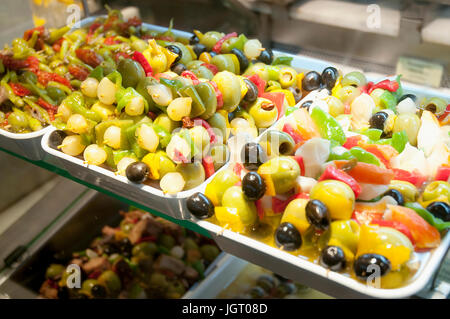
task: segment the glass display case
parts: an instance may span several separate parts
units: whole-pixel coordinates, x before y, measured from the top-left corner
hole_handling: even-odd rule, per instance
[[[198,245],[217,245],[224,253],[202,265],[180,258],[184,264],[176,282],[162,283],[166,296],[189,298],[215,298],[222,295],[211,286],[214,281],[234,278],[250,262],[281,275],[273,285],[296,290],[276,297],[323,298],[334,297],[421,298],[448,298],[450,187],[449,183],[450,41],[450,1],[399,1],[327,0],[310,1],[274,0],[99,1],[26,0],[4,2],[8,9],[2,11],[0,41],[6,45],[0,53],[0,152],[0,296],[11,298],[60,297],[68,291],[58,287],[61,274],[54,280],[45,273],[50,263],[66,263],[90,243],[106,224],[117,230],[120,221],[114,211],[136,209],[183,227],[184,234],[199,234]],[[378,266],[388,264],[382,287],[373,287],[357,271],[356,261],[372,252]],[[150,257],[159,261],[150,272],[159,274],[162,258],[175,258],[185,239],[167,247],[155,236],[158,253]],[[318,201],[327,212],[324,229],[307,214],[306,203]],[[252,168],[241,149],[252,146],[262,150],[269,157]],[[313,186],[324,181],[344,184],[342,192],[332,199],[336,185],[326,194],[313,196]],[[286,160],[286,172],[265,173],[260,170],[263,161]],[[340,250],[342,266],[333,268],[322,259],[329,246]],[[344,195],[352,204],[344,218],[333,205]],[[128,287],[121,297],[161,297],[144,290],[134,291]],[[274,297],[259,286],[235,296]],[[353,239],[350,245],[342,238],[333,238],[345,221]],[[381,174],[359,177],[353,169],[367,166]],[[113,100],[110,104],[100,92],[101,87],[114,87]],[[196,283],[188,278],[192,267],[205,281]],[[92,287],[70,297],[96,297]],[[400,261],[390,249],[392,245],[408,256]],[[383,212],[367,221],[359,218],[367,211],[379,213]],[[96,246],[83,262],[100,256]],[[6,12],[20,12],[11,24]],[[383,250],[376,240],[391,240]],[[362,233],[373,242],[363,246]],[[249,223],[239,214],[250,211]],[[258,183],[246,193],[247,183]],[[112,258],[108,267],[117,272]],[[303,284],[321,292],[305,290]],[[94,81],[95,94],[88,93]]]

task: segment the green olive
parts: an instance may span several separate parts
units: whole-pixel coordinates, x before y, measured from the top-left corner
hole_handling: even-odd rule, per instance
[[[63,265],[59,264],[52,264],[47,268],[46,273],[46,275],[45,275],[47,279],[55,280],[61,277],[62,276],[64,271],[65,271],[65,267]]]
[[[19,112],[15,111],[9,115],[8,119],[8,123],[11,125],[13,130],[19,132],[29,127],[29,123],[27,119],[27,118],[23,112]]]
[[[214,75],[211,70],[210,70],[206,67],[202,65],[198,67],[191,70],[198,78],[203,78],[208,80],[212,80],[214,76]]]
[[[403,197],[405,202],[415,202],[417,199],[419,195],[417,188],[411,183],[409,182],[397,180],[392,180],[389,185],[389,189],[394,189],[398,191],[402,194]]]
[[[186,251],[191,250],[199,250],[199,248],[196,242],[191,238],[186,238],[183,246]]]
[[[249,66],[243,75],[247,77],[252,75],[256,74],[262,79],[267,82],[269,81],[269,72],[267,69],[265,64],[263,63],[256,63],[254,64]]]
[[[287,88],[293,85],[297,79],[297,73],[293,68],[288,66],[285,66],[280,68],[279,73],[279,82],[283,88]]]
[[[219,54],[214,56],[211,60],[211,64],[213,64],[217,67],[219,71],[227,71],[231,72],[235,74],[240,74],[240,69],[239,62],[235,54]]]
[[[264,163],[258,168],[258,173],[265,181],[267,190],[266,193],[271,196],[275,196],[275,194],[282,194],[286,193],[295,187],[297,177],[300,176],[300,168],[298,164],[292,157],[284,156],[276,157]]]
[[[422,195],[423,201],[429,201],[434,200],[443,195],[447,197],[450,202],[450,185],[448,182],[442,181],[434,181],[429,184],[426,187]]]
[[[240,179],[231,169],[227,169],[218,173],[214,177],[208,184],[205,189],[204,193],[207,198],[211,200],[214,206],[220,206],[224,192],[230,187],[236,184]]]
[[[228,162],[230,154],[228,147],[224,144],[215,144],[209,149],[209,154],[212,158],[214,166],[215,171],[219,170],[224,164]]]
[[[273,102],[267,99],[258,97],[256,101],[251,105],[249,109],[249,113],[253,118],[257,127],[260,128],[266,128],[271,126],[277,119],[278,115],[278,111],[276,107]]]
[[[353,72],[348,73],[343,77],[342,82],[342,86],[353,86],[360,87],[366,85],[367,81],[366,76],[362,73],[357,71],[353,71]]]
[[[333,96],[329,96],[331,97],[328,97],[327,102],[329,109],[329,114],[333,116],[334,117],[336,117],[342,114],[344,114],[345,108],[345,106],[343,102],[337,98]]]
[[[122,288],[121,281],[117,274],[113,271],[109,270],[105,270],[98,278],[98,283],[105,286],[110,294],[114,296],[118,295],[120,292]]]
[[[135,256],[143,255],[150,256],[154,255],[158,250],[158,248],[156,244],[152,242],[143,242],[133,247],[132,251],[132,255]]]
[[[336,94],[338,99],[340,99],[345,105],[345,103],[349,103],[350,104],[353,100],[355,98],[359,95],[360,95],[360,91],[358,88],[348,85],[350,86],[344,86],[338,90]]]
[[[212,127],[216,135],[217,136],[222,138],[222,142],[226,144],[227,138],[228,140],[229,131],[227,128],[227,120],[223,115],[219,113],[215,113],[207,120],[208,124]]]
[[[407,134],[409,143],[414,146],[417,145],[417,135],[420,128],[421,122],[420,118],[416,114],[410,113],[400,113],[396,118],[394,123],[393,132],[400,132],[404,130]]]
[[[68,68],[66,66],[62,65],[54,69],[54,73],[55,73],[62,76],[66,75],[68,72]]]
[[[202,256],[206,261],[211,262],[215,260],[220,253],[220,250],[214,245],[210,245],[206,244],[201,247],[200,250],[202,254]]]
[[[66,95],[64,91],[56,87],[50,86],[47,87],[47,92],[50,97],[57,102],[58,106],[65,97],[66,99]]]
[[[166,278],[167,277],[162,274],[157,272],[155,272],[151,274],[149,282],[150,287],[158,288],[162,290],[163,290],[167,289],[168,283]]]
[[[213,80],[217,85],[219,90],[222,94],[223,98],[223,109],[229,112],[234,111],[237,107],[241,99],[241,84],[239,78],[234,74],[228,71],[218,72],[214,77]]]
[[[93,287],[100,284],[99,283],[98,280],[94,279],[86,279],[82,284],[81,290],[86,293],[90,296],[92,297],[91,292]]]
[[[183,44],[179,42],[175,42],[170,44],[173,45],[177,47],[181,50],[182,54],[182,56],[180,60],[177,62],[186,65],[191,61],[193,60],[193,57],[191,53],[187,47]]]
[[[446,110],[448,104],[444,99],[436,97],[426,100],[422,107],[425,110],[427,110],[439,116],[440,115]]]
[[[165,234],[161,234],[158,239],[158,244],[170,250],[170,249],[174,247],[176,243],[176,241],[171,235]]]
[[[144,80],[146,76],[144,71],[141,65],[137,62],[131,59],[122,59],[118,64],[118,71],[122,76],[122,84],[125,88],[130,87],[135,88],[139,82]]]
[[[249,226],[254,224],[257,220],[257,216],[256,207],[254,202],[248,201],[245,196],[241,187],[239,186],[233,186],[228,188],[223,195],[222,201],[222,205],[227,208],[236,208],[237,212],[240,222],[245,226]]]
[[[137,37],[131,44],[131,48],[136,51],[142,52],[146,50],[148,47],[148,42],[145,41],[141,39],[137,39]]]
[[[288,134],[284,132],[276,130],[270,130],[265,132],[261,139],[260,144],[266,152],[269,157],[272,158],[281,155],[293,155],[295,147],[295,143],[292,137]]]
[[[353,212],[355,201],[355,196],[353,190],[346,184],[340,181],[334,180],[325,180],[316,184],[311,190],[309,198],[319,200],[328,208],[332,219],[350,219]]]
[[[210,118],[216,112],[217,106],[217,99],[215,91],[213,86],[209,83],[201,83],[195,86],[196,90],[205,106],[205,111],[201,114],[201,118],[206,120]]]
[[[208,31],[201,37],[200,42],[201,44],[205,45],[209,52],[210,51],[218,41],[224,36],[223,33],[218,32],[214,31]]]
[[[203,167],[200,162],[197,161],[193,163],[185,163],[177,165],[176,171],[180,173],[184,177],[185,183],[184,190],[191,189],[199,185],[205,181],[205,172]]]

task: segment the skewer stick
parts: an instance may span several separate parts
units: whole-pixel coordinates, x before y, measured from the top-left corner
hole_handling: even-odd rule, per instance
[[[225,230],[229,228],[229,224],[225,224],[227,225],[224,225],[220,231],[218,232],[218,236],[222,236]]]

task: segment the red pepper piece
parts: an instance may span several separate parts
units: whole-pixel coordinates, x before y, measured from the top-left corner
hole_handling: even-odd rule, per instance
[[[294,128],[288,123],[285,123],[283,127],[283,131],[292,137],[295,143],[296,144],[297,144],[303,141],[303,139],[300,134],[296,132]]]
[[[368,82],[365,86],[361,87],[361,93],[363,93],[370,94],[368,93],[369,91],[370,90],[371,90],[374,84],[373,82]]]
[[[241,173],[243,169],[243,167],[240,163],[236,163],[234,167],[233,166],[233,171],[239,178],[241,175]]]
[[[14,59],[12,56],[0,54],[0,61],[1,59],[4,66],[4,67],[10,70],[18,70],[23,69],[29,67],[29,64],[27,60],[25,59]]]
[[[308,193],[301,192],[301,193],[296,194],[294,199],[310,199],[310,197]]]
[[[143,68],[145,73],[146,73],[146,76],[151,76],[153,75],[153,71],[151,66],[145,57],[141,52],[137,51],[136,50],[133,54],[132,59],[138,62],[142,67]]]
[[[45,109],[46,109],[49,115],[51,121],[54,121],[55,118],[54,115],[57,111],[58,107],[47,102],[41,98],[40,97],[36,103]]]
[[[395,229],[399,231],[409,238],[409,239],[414,246],[415,242],[411,232],[407,226],[397,221],[383,220],[373,220],[369,223],[373,224],[378,225],[382,227],[389,227]]]
[[[296,198],[297,194],[291,196],[285,200],[282,200],[276,197],[272,197],[272,209],[275,214],[279,214],[283,213],[289,203]]]
[[[237,33],[235,32],[233,32],[228,34],[223,37],[213,46],[212,51],[217,53],[219,54],[222,48],[223,43],[227,40],[234,37],[237,37]]]
[[[105,37],[104,44],[108,45],[112,45],[120,43],[121,42],[117,40],[116,41],[115,36],[111,36],[106,38]]]
[[[93,50],[91,49],[77,49],[75,52],[77,57],[82,61],[90,66],[94,68],[101,64],[102,61],[103,63],[103,58]]]
[[[193,84],[196,85],[200,83],[200,82],[197,77],[193,72],[186,70],[181,73],[181,76],[192,80]]]
[[[263,92],[260,96],[269,100],[274,104],[278,111],[278,115],[277,119],[279,119],[284,113],[283,107],[285,98],[285,94],[282,92]]]
[[[438,121],[442,121],[448,116],[446,115],[450,114],[450,104],[448,104],[446,108],[446,109],[442,115],[440,115],[438,119],[440,120]]]
[[[213,65],[214,64],[203,63],[202,66],[204,66],[210,70],[214,75],[217,73],[218,73],[218,69],[217,66]]]
[[[202,164],[204,168],[206,177],[206,179],[213,175],[215,173],[213,161],[212,157],[208,155],[202,158]]]
[[[183,163],[187,163],[190,162],[178,149],[175,149],[174,152],[174,158],[175,160]]]
[[[74,65],[69,65],[68,68],[69,73],[75,78],[81,81],[83,81],[89,76],[90,72],[86,69],[82,67]]]
[[[342,146],[350,150],[352,148],[356,146],[358,146],[358,142],[362,139],[360,135],[356,135],[356,136],[347,137],[346,142]]]
[[[369,94],[371,94],[372,91],[378,88],[379,88],[393,92],[397,91],[399,87],[399,85],[397,81],[393,81],[386,79],[370,87],[367,92]]]
[[[450,167],[448,166],[440,166],[437,171],[437,173],[435,179],[435,180],[442,181],[446,181],[449,179],[450,175]]]
[[[223,96],[221,92],[218,88],[217,84],[213,81],[208,82],[213,86],[215,91],[217,102],[217,109],[220,109],[223,105]]]
[[[357,198],[361,192],[361,187],[355,179],[344,171],[338,169],[332,165],[328,165],[324,172],[320,177],[318,181],[320,181],[330,179],[337,180],[343,182],[349,186],[353,191],[355,195],[355,198]]]
[[[97,23],[93,23],[89,28],[88,34],[87,35],[86,42],[89,43],[92,37],[95,32],[101,25],[102,24],[95,22]]]
[[[30,91],[22,85],[19,83],[11,83],[13,82],[9,83],[9,84],[14,93],[15,94],[21,97],[22,97],[26,96],[31,95],[31,91]]]
[[[28,67],[31,72],[36,73],[39,71],[39,65],[40,61],[34,56],[29,56],[26,60]]]
[[[300,170],[300,175],[303,176],[305,175],[305,167],[303,157],[299,155],[295,155],[294,158],[297,162],[299,164]]]
[[[264,214],[264,209],[260,198],[259,200],[255,201],[255,204],[257,212],[259,219],[260,220],[262,220],[264,218],[265,212]]]
[[[399,180],[406,181],[411,183],[417,187],[421,187],[424,182],[427,181],[428,178],[417,171],[411,172],[405,170],[393,168],[394,174],[394,180]]]
[[[261,96],[264,92],[265,87],[266,85],[266,81],[265,81],[258,76],[257,74],[253,74],[253,75],[247,77],[250,81],[254,83],[258,89],[258,96]]]
[[[196,125],[200,125],[199,124],[205,128],[208,133],[210,137],[210,143],[213,144],[218,141],[218,139],[214,132],[214,131],[207,121],[203,119],[199,118],[195,118],[194,120],[194,124]]]

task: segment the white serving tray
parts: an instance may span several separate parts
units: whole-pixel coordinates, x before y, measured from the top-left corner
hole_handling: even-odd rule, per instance
[[[52,130],[51,125],[40,130],[35,132],[22,134],[16,133],[12,133],[2,129],[0,129],[0,147],[6,150],[23,157],[34,161],[43,160],[45,153],[41,146],[41,140],[43,135],[47,132]]]

